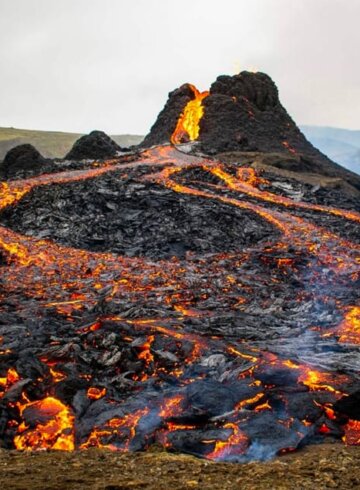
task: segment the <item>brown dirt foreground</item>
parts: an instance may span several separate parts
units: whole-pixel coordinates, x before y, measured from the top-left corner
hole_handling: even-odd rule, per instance
[[[83,489],[106,490],[186,490],[190,489],[211,490],[289,489],[293,490],[315,488],[316,490],[333,488],[340,489],[360,489],[360,447],[345,447],[338,444],[309,447],[299,452],[287,455],[267,463],[232,464],[228,463],[214,463],[184,455],[176,455],[163,452],[130,453],[122,454],[98,450],[92,450],[72,453],[54,452],[20,452],[0,450],[0,488],[15,490],[25,489],[38,490],[73,490]]]

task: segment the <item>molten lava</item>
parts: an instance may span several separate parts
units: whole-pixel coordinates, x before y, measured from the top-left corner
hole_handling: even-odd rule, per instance
[[[145,449],[155,442],[175,450],[182,450],[214,460],[246,458],[251,447],[267,448],[260,438],[277,433],[278,440],[272,454],[291,451],[314,434],[318,437],[333,437],[330,423],[341,426],[337,436],[349,444],[360,444],[359,421],[337,419],[332,407],[339,397],[350,393],[355,383],[354,367],[340,375],[337,366],[322,367],[333,350],[338,355],[338,343],[359,344],[359,310],[354,293],[360,272],[359,245],[313,222],[320,216],[360,224],[360,215],[356,212],[309,202],[296,201],[264,189],[271,184],[250,168],[231,168],[220,162],[183,154],[171,145],[146,150],[132,163],[106,162],[95,168],[46,175],[2,184],[0,188],[0,209],[14,205],[34,188],[80,181],[117,171],[126,180],[127,172],[139,170],[136,179],[142,188],[148,185],[156,192],[161,189],[196,202],[195,215],[203,205],[211,213],[211,202],[249,213],[256,219],[268,222],[276,231],[275,238],[240,251],[212,253],[157,261],[70,248],[0,227],[0,246],[6,265],[2,268],[1,311],[12,323],[1,330],[0,398],[7,418],[2,432],[6,447],[30,450],[43,449],[108,448],[121,451]],[[203,114],[202,102],[208,92],[200,93],[193,86],[194,98],[185,108],[172,138],[174,144],[199,138],[199,121]],[[22,351],[17,353],[11,328],[19,328]],[[279,329],[272,337],[269,332],[278,321]],[[44,344],[36,344],[43,327]],[[286,298],[283,305],[277,301],[281,295]],[[320,342],[327,341],[322,353]],[[29,358],[19,355],[31,351]]]
[[[349,420],[347,424],[345,425],[344,429],[345,433],[343,437],[343,442],[347,445],[360,445],[360,421],[356,420]]]
[[[1,377],[0,380],[0,399],[1,399],[8,389],[18,381],[20,380],[20,376],[14,368],[9,368],[7,372],[7,373],[6,377]]]
[[[248,440],[247,436],[243,433],[241,431],[237,425],[233,423],[228,423],[224,425],[225,429],[231,430],[231,434],[226,441],[212,441],[216,443],[213,451],[207,454],[207,458],[213,460],[221,460],[226,458],[231,455],[240,455],[244,453],[248,445]]]
[[[171,137],[171,142],[174,144],[178,144],[190,141],[194,141],[198,139],[200,130],[200,121],[204,113],[203,100],[209,95],[209,91],[199,92],[198,89],[193,85],[189,85],[193,93],[194,97],[192,100],[188,102],[179,118],[175,129]]]
[[[336,332],[339,336],[339,342],[344,343],[360,344],[360,306],[349,307],[344,319],[338,327]]]
[[[136,430],[140,420],[148,414],[149,410],[147,408],[138,410],[134,413],[126,415],[122,418],[114,418],[107,421],[105,427],[101,429],[95,428],[93,429],[88,438],[80,447],[82,449],[87,449],[92,447],[105,448],[113,450],[117,450],[123,452],[128,451],[132,440],[136,435]],[[112,442],[112,439],[117,439],[118,437],[122,442],[122,444],[118,445]],[[103,440],[107,440],[110,442],[103,442]]]
[[[104,388],[90,387],[87,392],[87,397],[92,400],[96,400],[100,399],[106,395],[106,388]]]
[[[48,397],[42,400],[31,402],[19,403],[19,412],[24,421],[19,425],[18,434],[14,439],[14,444],[17,449],[25,450],[44,449],[51,449],[71,451],[75,449],[74,434],[74,416],[70,408],[66,407],[62,402],[52,397]]]

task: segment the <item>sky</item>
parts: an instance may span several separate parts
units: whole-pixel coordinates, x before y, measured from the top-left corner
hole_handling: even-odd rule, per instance
[[[166,101],[168,92],[186,82],[194,83],[201,90],[207,89],[220,73],[232,75],[242,70],[251,69],[265,72],[271,76],[278,86],[282,103],[297,123],[360,129],[360,0],[83,0],[0,0],[0,126],[34,129],[82,132],[99,129],[111,134],[146,134]]]

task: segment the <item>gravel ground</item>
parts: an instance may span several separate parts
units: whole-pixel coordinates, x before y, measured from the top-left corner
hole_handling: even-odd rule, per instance
[[[298,490],[314,488],[318,490],[334,488],[347,490],[360,488],[360,447],[346,447],[338,444],[309,447],[299,452],[286,455],[267,463],[232,464],[228,463],[215,463],[184,455],[178,455],[162,452],[130,453],[122,454],[99,450],[92,450],[72,453],[56,452],[20,452],[0,450],[0,484],[3,489],[22,490],[28,489],[35,490],[76,490],[80,489],[111,490],[145,489],[150,490],[183,490],[190,489],[213,490],[294,489]]]

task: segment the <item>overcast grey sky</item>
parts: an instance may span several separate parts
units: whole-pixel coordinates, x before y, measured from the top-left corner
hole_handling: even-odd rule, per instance
[[[255,68],[269,74],[278,85],[282,102],[298,123],[336,126],[360,130],[360,0],[50,0],[0,0],[0,126],[85,132],[96,128],[111,133],[146,133],[166,100],[168,92],[185,82],[192,82],[204,91],[219,74],[233,74],[242,69]]]

